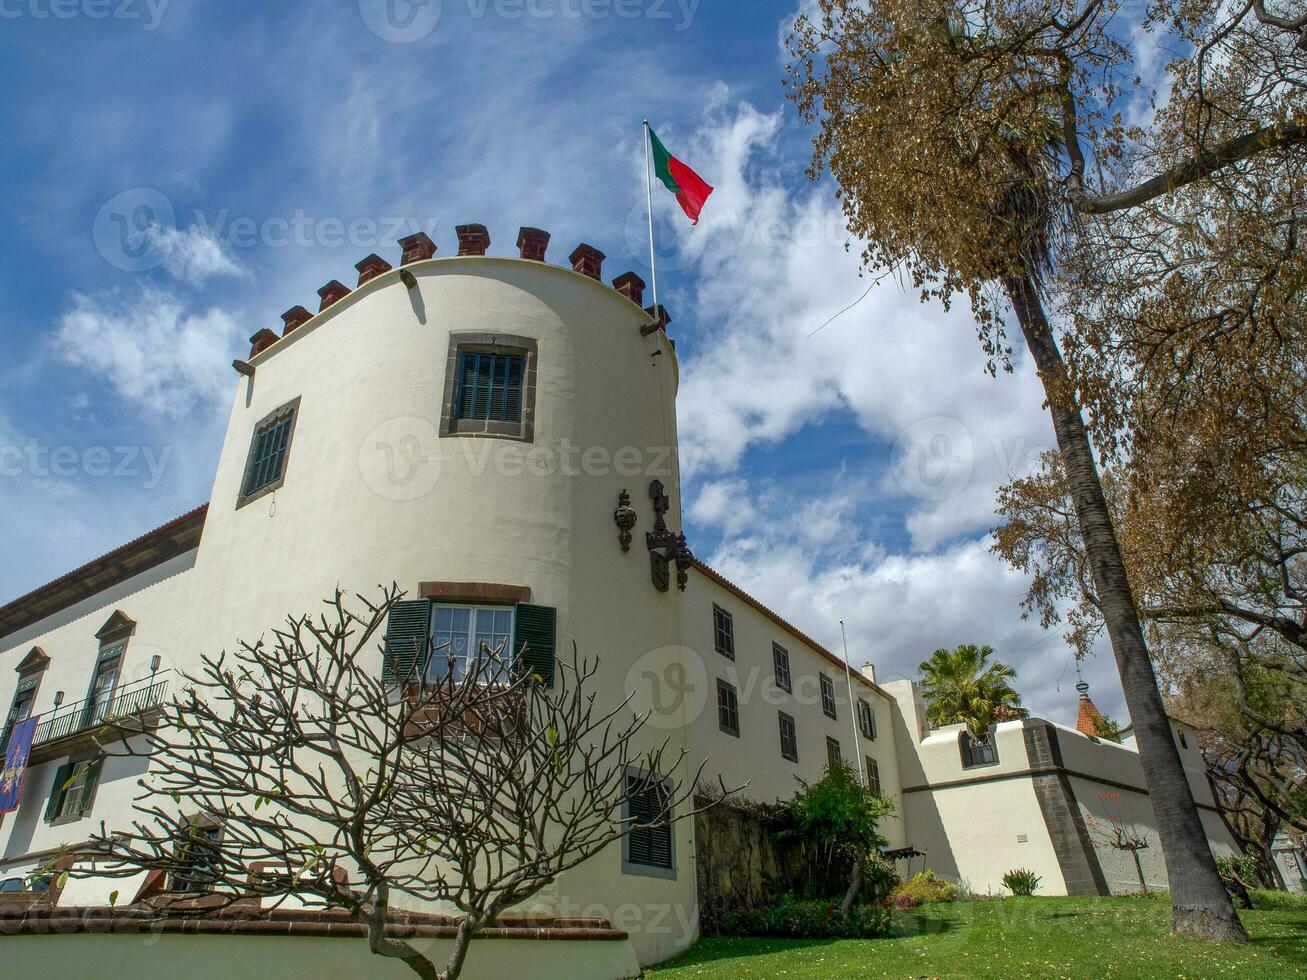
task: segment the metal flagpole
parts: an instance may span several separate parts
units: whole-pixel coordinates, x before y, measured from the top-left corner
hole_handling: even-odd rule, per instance
[[[855,754],[860,781],[864,787],[868,784],[860,745],[856,704],[852,686],[847,640],[844,621],[840,620],[841,631],[848,689],[850,717],[854,741]]]
[[[656,254],[654,236],[654,222],[652,206],[652,180],[650,126],[647,118],[643,120],[644,132],[644,145],[646,161],[646,170],[648,205],[648,215],[650,250],[651,271],[654,311],[654,320],[659,321],[657,275],[656,270]]]

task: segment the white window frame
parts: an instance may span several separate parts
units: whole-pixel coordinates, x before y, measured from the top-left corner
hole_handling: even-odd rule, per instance
[[[503,603],[484,603],[480,604],[452,602],[442,603],[432,602],[429,633],[432,645],[427,666],[428,677],[434,676],[430,673],[434,665],[443,665],[448,661],[449,651],[437,638],[437,615],[440,610],[468,610],[467,653],[461,660],[462,666],[459,678],[466,675],[466,665],[473,655],[480,657],[481,651],[475,646],[477,612],[488,611],[496,613],[505,612],[509,614],[507,637],[503,655],[510,665],[515,653],[513,647],[516,625],[516,605]]]

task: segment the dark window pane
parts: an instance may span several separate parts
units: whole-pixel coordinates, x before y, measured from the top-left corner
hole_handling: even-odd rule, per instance
[[[520,355],[461,352],[458,359],[457,376],[458,389],[455,398],[455,414],[459,419],[520,422],[522,413],[522,388],[526,357]]]

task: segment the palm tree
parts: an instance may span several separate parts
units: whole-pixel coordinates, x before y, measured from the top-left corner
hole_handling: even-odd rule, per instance
[[[928,703],[926,714],[927,720],[935,727],[964,723],[973,738],[985,742],[992,727],[1003,715],[1020,709],[1021,697],[1011,684],[1017,673],[1011,665],[989,661],[995,650],[988,646],[979,647],[973,644],[961,644],[952,650],[938,649],[919,668],[922,674],[922,687]]]

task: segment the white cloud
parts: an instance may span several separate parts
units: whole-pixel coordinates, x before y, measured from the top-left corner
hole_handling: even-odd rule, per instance
[[[1053,442],[1038,378],[1020,350],[1012,374],[989,378],[965,301],[948,312],[888,278],[836,320],[813,334],[822,323],[866,293],[871,278],[859,278],[858,243],[848,250],[842,214],[825,185],[795,189],[784,178],[785,118],[744,104],[734,105],[712,92],[706,125],[686,140],[686,159],[711,161],[718,185],[697,230],[680,225],[676,261],[696,274],[680,318],[707,327],[684,345],[678,406],[689,520],[723,535],[709,563],[834,649],[839,649],[839,619],[845,619],[853,662],[875,661],[882,678],[911,676],[934,649],[964,642],[986,643],[1019,669],[1020,689],[1036,712],[1061,721],[1075,720],[1074,670],[1067,676],[1070,652],[1059,636],[1019,617],[1027,581],[988,551],[996,488],[1028,470],[1035,455]],[[818,486],[778,470],[761,479],[741,476],[756,449],[823,437],[820,424],[840,416],[854,418],[873,462],[883,453],[884,479],[873,480],[853,466]],[[1120,713],[1119,687],[1110,659],[1087,668],[1103,710]],[[883,526],[902,508],[902,528]],[[908,549],[887,548],[885,541],[907,539]],[[838,467],[840,448],[833,446],[827,463]]]
[[[145,287],[127,301],[114,294],[91,297],[73,293],[72,307],[60,320],[55,337],[60,356],[69,363],[101,376],[125,402],[166,417],[180,417],[199,407],[214,405],[231,393],[231,378],[227,366],[238,349],[242,331],[234,318],[220,309],[210,309],[201,314],[187,314],[181,301],[165,292]]]
[[[173,277],[193,285],[198,285],[215,276],[248,276],[248,270],[236,259],[228,253],[221,242],[207,229],[194,225],[183,231],[174,227],[154,224],[144,233],[162,259],[163,268]]]

